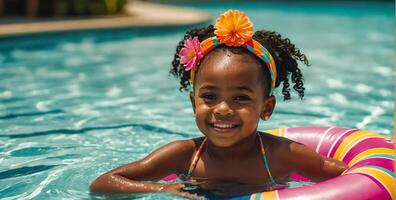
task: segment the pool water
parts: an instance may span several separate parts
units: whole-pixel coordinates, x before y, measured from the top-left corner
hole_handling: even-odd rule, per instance
[[[178,81],[168,74],[176,45],[185,32],[186,27],[152,28],[70,33],[48,34],[0,39],[0,199],[91,199],[88,189],[90,182],[99,175],[117,166],[142,158],[155,149],[171,141],[201,136],[195,124],[187,93],[178,92]],[[268,4],[236,3],[232,4],[182,4],[207,10],[215,16],[229,8],[244,10],[251,18],[257,29],[267,29],[280,32],[284,37],[289,37],[310,60],[312,67],[304,67],[306,91],[305,101],[301,101],[295,96],[293,101],[283,102],[280,90],[276,91],[278,101],[274,114],[268,122],[259,124],[260,130],[280,127],[318,125],[327,125],[366,129],[390,137],[393,131],[394,89],[394,4],[360,4]],[[173,199],[176,197],[165,194],[145,194],[132,196],[138,199]]]

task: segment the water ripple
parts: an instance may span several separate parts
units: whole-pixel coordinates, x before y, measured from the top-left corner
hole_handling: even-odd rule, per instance
[[[18,149],[11,152],[10,155],[16,157],[21,157],[34,156],[38,155],[47,154],[56,148],[50,147],[28,147],[26,148]]]
[[[9,178],[16,177],[24,176],[37,173],[39,172],[48,170],[54,167],[59,166],[57,165],[37,165],[39,166],[27,167],[23,167],[0,172],[0,180]]]
[[[25,98],[17,97],[11,97],[4,99],[0,99],[0,103],[5,103],[3,104],[9,103],[13,103],[19,101],[26,100]]]
[[[17,118],[19,117],[23,117],[38,116],[50,114],[53,114],[64,113],[64,111],[60,109],[54,109],[56,110],[52,110],[44,112],[36,112],[26,113],[12,114],[1,116],[0,115],[0,120],[11,119]]]
[[[43,131],[34,132],[28,133],[24,133],[9,135],[0,135],[0,137],[7,138],[26,138],[40,136],[46,135],[67,134],[79,134],[86,133],[90,131],[100,130],[117,129],[123,128],[130,127],[140,128],[147,131],[151,131],[160,133],[171,134],[179,135],[185,137],[187,137],[191,135],[185,133],[177,132],[167,129],[147,124],[136,124],[130,123],[132,124],[125,124],[109,126],[104,126],[88,127],[80,129],[59,129]]]

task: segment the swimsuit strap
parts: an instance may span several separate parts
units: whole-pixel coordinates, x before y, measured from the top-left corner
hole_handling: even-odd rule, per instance
[[[271,181],[271,183],[275,185],[276,183],[276,182],[273,177],[269,169],[268,161],[267,160],[264,147],[262,139],[260,134],[258,133],[257,135],[259,139],[260,143],[260,145],[263,161],[265,165],[267,173],[268,173],[270,181]]]
[[[193,160],[191,164],[186,178],[189,179],[191,176],[198,162],[199,158],[201,154],[205,143],[207,139],[206,136],[195,153]],[[269,176],[271,183],[275,185],[276,183],[276,182],[272,176],[271,171],[270,173],[268,162],[266,156],[264,147],[262,139],[260,135],[261,134],[257,134],[258,137],[260,142],[260,147],[264,164],[265,164],[266,170]]]
[[[200,145],[200,146],[196,152],[194,156],[194,158],[191,164],[187,175],[187,179],[189,179],[191,176],[197,164],[202,151],[205,143],[207,139],[206,137],[205,137],[201,144]]]

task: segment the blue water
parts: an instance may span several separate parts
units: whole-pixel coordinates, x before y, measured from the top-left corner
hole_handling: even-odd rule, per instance
[[[91,197],[88,191],[89,183],[97,176],[115,167],[141,158],[160,146],[174,140],[200,136],[195,124],[187,94],[178,92],[178,81],[167,75],[176,44],[183,36],[185,28],[163,28],[156,29],[96,31],[72,33],[48,34],[0,39],[0,199],[86,199]],[[278,103],[275,112],[269,122],[259,124],[260,129],[291,126],[328,125],[365,129],[390,137],[393,131],[394,89],[394,4],[330,4],[305,5],[299,4],[265,4],[237,3],[232,5],[224,4],[184,4],[209,11],[215,16],[229,8],[241,9],[251,17],[256,30],[264,28],[277,31],[292,40],[310,60],[312,67],[304,67],[306,90],[306,97],[303,102],[296,98],[289,102],[282,102],[282,97],[277,90]],[[140,199],[174,199],[174,196],[163,194],[147,194],[134,197]]]

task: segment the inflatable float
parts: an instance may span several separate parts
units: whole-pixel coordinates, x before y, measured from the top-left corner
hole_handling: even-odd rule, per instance
[[[394,171],[395,153],[395,146],[392,140],[371,132],[361,130],[336,127],[290,127],[264,131],[274,135],[285,137],[304,144],[324,156],[340,160],[348,164],[350,168],[341,175],[332,179],[306,186],[295,188],[288,188],[228,198],[228,199],[241,200],[245,199],[258,200],[294,200],[298,199],[305,200],[339,200],[343,199],[348,200],[390,200],[394,199],[396,184]],[[292,174],[292,180],[299,181],[306,179],[298,174]],[[170,176],[165,179],[169,180]]]

